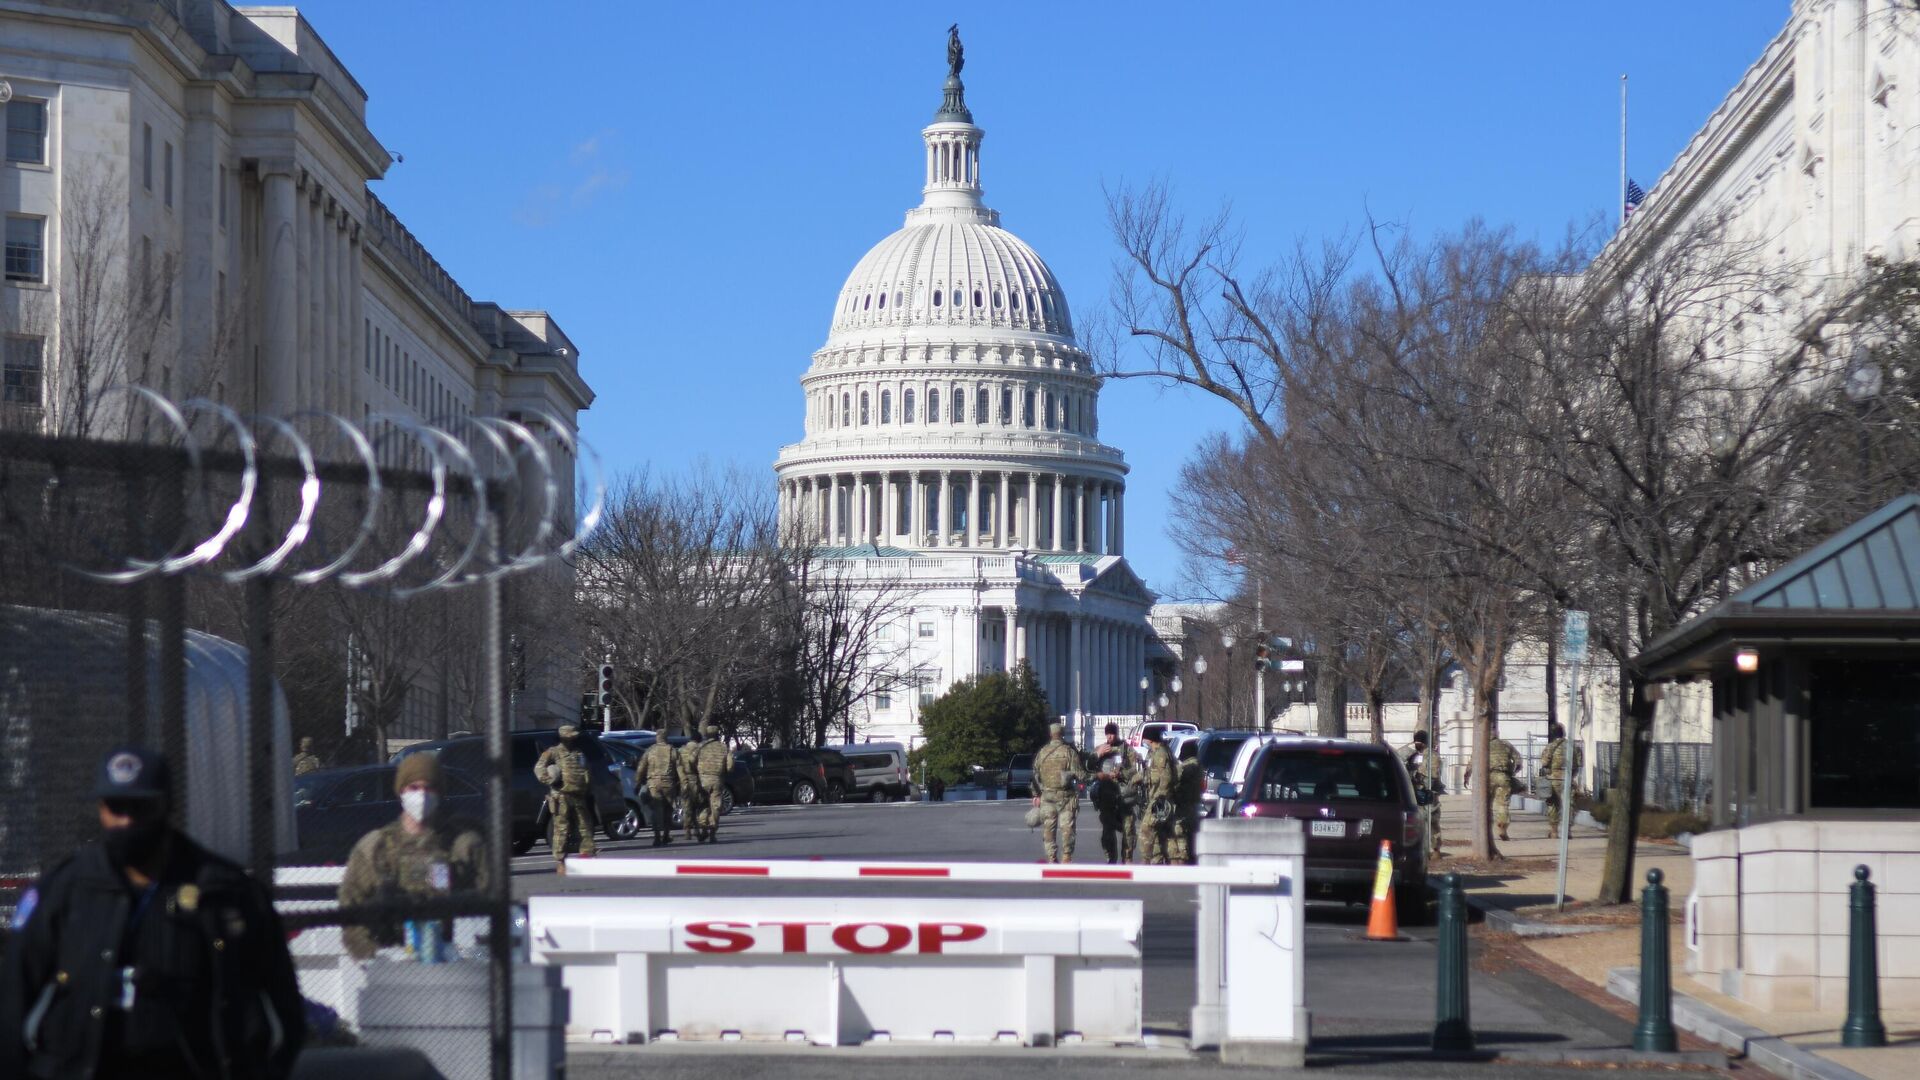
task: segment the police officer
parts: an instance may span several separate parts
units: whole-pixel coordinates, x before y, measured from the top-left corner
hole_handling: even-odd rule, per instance
[[[1423,790],[1429,793],[1430,799],[1422,809],[1422,816],[1427,824],[1430,852],[1436,856],[1441,854],[1441,827],[1439,797],[1445,790],[1440,777],[1438,755],[1429,750],[1428,734],[1423,728],[1414,732],[1411,742],[1398,753],[1417,792]]]
[[[673,748],[662,737],[656,739],[641,758],[635,774],[635,787],[640,788],[643,784],[647,802],[647,814],[653,833],[653,846],[658,847],[671,843],[672,817],[674,798],[679,788],[679,768]]]
[[[1493,819],[1498,831],[1498,840],[1509,841],[1510,799],[1519,768],[1520,758],[1512,744],[1496,734],[1489,745],[1488,772],[1488,796],[1491,802]]]
[[[1032,804],[1040,809],[1044,855],[1049,863],[1072,862],[1077,826],[1078,793],[1074,780],[1086,778],[1087,773],[1078,753],[1064,741],[1064,726],[1057,721],[1049,726],[1050,741],[1036,754],[1033,766],[1036,791]]]
[[[558,872],[564,874],[570,834],[577,831],[579,838],[579,855],[584,858],[594,857],[597,852],[594,836],[592,798],[586,755],[579,745],[579,728],[573,724],[563,724],[558,728],[559,744],[547,748],[540,756],[534,768],[536,779],[550,788],[547,804],[550,812],[550,844]]]
[[[703,800],[700,825],[702,841],[709,843],[717,842],[717,832],[723,800],[724,787],[735,762],[733,752],[720,737],[716,725],[708,724],[702,727],[701,732],[704,738],[695,760],[699,784]]]
[[[449,816],[439,802],[445,785],[437,755],[418,751],[403,758],[396,769],[394,784],[402,809],[396,820],[365,834],[351,849],[337,897],[343,907],[398,904],[406,901],[443,899],[454,893],[484,890],[487,883],[485,838],[473,824]],[[348,954],[361,960],[374,956],[380,947],[403,945],[403,913],[378,911],[341,928]],[[449,922],[442,921],[442,941],[450,941]]]
[[[1560,832],[1562,798],[1566,775],[1574,764],[1572,747],[1561,724],[1555,723],[1548,727],[1548,742],[1544,750],[1540,765],[1540,776],[1549,781],[1546,809],[1550,837],[1557,838]]]
[[[689,740],[675,751],[675,763],[678,774],[684,839],[691,841],[695,838],[699,818],[703,805],[703,799],[700,791],[696,758],[699,752],[700,736],[696,730],[690,734]]]
[[[310,736],[303,736],[299,745],[299,752],[294,755],[292,761],[293,775],[298,776],[320,769],[322,764],[318,756],[313,753],[314,739]]]
[[[1139,761],[1121,738],[1117,724],[1110,722],[1104,727],[1107,740],[1094,751],[1100,778],[1098,799],[1095,804],[1101,826],[1101,843],[1109,864],[1133,862],[1136,839],[1135,834],[1141,773]]]
[[[1168,841],[1172,823],[1173,797],[1176,780],[1176,767],[1164,743],[1162,730],[1150,727],[1142,736],[1147,746],[1143,780],[1145,806],[1138,822],[1139,853],[1142,863],[1149,865],[1166,865],[1169,858]]]
[[[42,1078],[280,1078],[288,1075],[306,1035],[306,1022],[285,935],[266,891],[234,864],[213,854],[168,824],[172,786],[166,759],[142,746],[122,746],[105,755],[95,785],[102,836],[51,870],[21,896],[0,982],[0,1076]]]

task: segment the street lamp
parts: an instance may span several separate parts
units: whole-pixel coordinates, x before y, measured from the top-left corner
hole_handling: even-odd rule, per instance
[[[1150,676],[1144,675],[1139,680],[1138,684],[1141,694],[1141,712],[1143,725],[1146,720],[1149,710],[1148,694],[1151,686]]]
[[[1197,684],[1196,689],[1198,696],[1198,726],[1205,730],[1204,708],[1205,698],[1203,684]],[[1205,674],[1208,668],[1208,662],[1205,657],[1201,656],[1194,661],[1194,673],[1197,679],[1201,679]]]
[[[1233,682],[1231,673],[1234,669],[1232,659],[1232,653],[1236,638],[1231,630],[1223,633],[1221,639],[1222,645],[1225,651],[1229,674],[1226,678],[1226,699],[1227,727],[1232,728],[1234,723],[1232,686]]]
[[[1183,688],[1183,682],[1177,672],[1172,678],[1169,684],[1177,706],[1181,692]],[[1175,711],[1180,711],[1177,707]]]

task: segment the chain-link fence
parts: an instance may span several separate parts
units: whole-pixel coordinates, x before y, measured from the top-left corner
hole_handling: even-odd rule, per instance
[[[1711,743],[1653,743],[1647,747],[1647,770],[1642,792],[1644,805],[1667,810],[1706,813],[1710,805],[1713,777],[1713,756]],[[1601,790],[1609,790],[1613,786],[1619,767],[1619,742],[1600,742],[1596,748],[1596,781]]]
[[[416,1046],[447,1076],[507,1075],[516,1052],[524,1064],[557,1054],[557,1028],[530,1009],[520,1024],[542,1030],[512,1041],[509,857],[516,828],[508,711],[513,681],[508,614],[548,610],[569,581],[552,573],[574,542],[574,443],[559,424],[471,420],[448,431],[400,422],[365,430],[330,417],[248,422],[209,405],[193,412],[136,391],[107,439],[0,431],[0,912],[9,916],[37,878],[101,832],[91,791],[99,758],[117,743],[142,743],[164,752],[174,770],[174,825],[263,881],[274,881],[316,1043]],[[451,760],[437,770],[389,759],[418,739],[421,759]],[[405,782],[434,797],[429,807],[401,795]]]

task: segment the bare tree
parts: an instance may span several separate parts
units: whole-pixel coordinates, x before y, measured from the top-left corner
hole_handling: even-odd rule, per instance
[[[910,595],[899,579],[871,562],[823,558],[811,547],[788,547],[787,570],[794,580],[793,631],[798,642],[797,665],[807,735],[815,745],[824,744],[836,730],[844,741],[853,742],[857,734],[854,719],[856,709],[881,694],[917,686],[919,674],[911,669],[911,628],[902,625]]]

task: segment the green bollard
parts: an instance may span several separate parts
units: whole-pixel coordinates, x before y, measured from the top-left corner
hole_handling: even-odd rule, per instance
[[[1637,1051],[1673,1052],[1677,1050],[1677,1039],[1671,1019],[1671,987],[1669,957],[1669,941],[1668,890],[1661,884],[1665,875],[1656,868],[1648,871],[1646,878],[1649,885],[1643,890],[1639,1020],[1633,1035],[1633,1048]]]
[[[1881,1019],[1878,993],[1876,912],[1875,889],[1869,880],[1870,872],[1868,866],[1860,865],[1854,871],[1855,882],[1850,888],[1850,916],[1848,998],[1848,1014],[1842,1030],[1842,1045],[1846,1047],[1880,1047],[1887,1045],[1887,1033]]]
[[[1462,1053],[1474,1050],[1475,1041],[1469,1018],[1469,982],[1467,948],[1468,916],[1458,874],[1450,873],[1443,877],[1438,899],[1437,935],[1438,975],[1436,997],[1436,1022],[1430,1045],[1435,1052]]]

